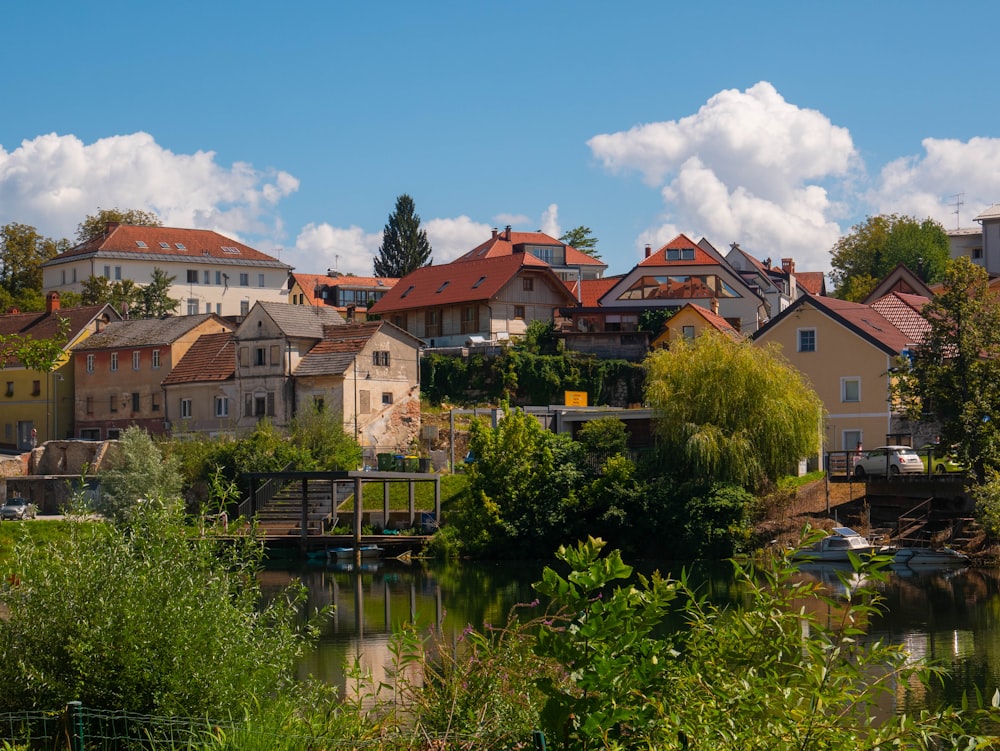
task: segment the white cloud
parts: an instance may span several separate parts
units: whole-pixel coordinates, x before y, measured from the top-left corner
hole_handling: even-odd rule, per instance
[[[492,229],[491,225],[475,222],[467,216],[463,215],[456,218],[439,218],[428,221],[424,224],[432,250],[432,256],[435,264],[447,263],[474,248],[490,238]]]
[[[508,225],[515,227],[524,226],[532,223],[531,217],[523,214],[518,214],[500,213],[493,217],[496,226],[501,229]]]
[[[320,274],[332,269],[361,276],[372,276],[374,259],[382,240],[382,231],[367,233],[356,225],[346,229],[334,227],[326,223],[319,224],[311,223],[303,228],[296,239],[293,255],[282,259],[296,267],[297,272]]]
[[[924,155],[899,158],[882,167],[877,184],[867,196],[874,213],[901,213],[921,219],[929,217],[941,222],[948,229],[956,228],[959,218],[963,227],[974,227],[973,218],[984,209],[1000,201],[1000,182],[996,179],[1000,171],[1000,138],[975,137],[966,142],[950,139],[923,139]],[[960,193],[962,204],[956,217],[956,198]]]
[[[830,198],[827,190],[854,178],[862,167],[848,131],[814,110],[800,108],[785,101],[769,82],[761,82],[743,92],[728,89],[715,95],[695,114],[678,120],[641,125],[626,131],[595,136],[587,142],[596,158],[611,172],[639,171],[650,186],[660,186],[665,205],[664,223],[641,234],[637,244],[638,253],[646,242],[657,245],[674,237],[665,235],[681,225],[696,241],[704,235],[723,252],[733,240],[760,257],[794,257],[802,270],[827,268],[830,249],[842,230],[834,219],[844,209]]]
[[[542,213],[541,220],[541,231],[552,237],[558,238],[563,234],[558,219],[558,205],[554,203],[549,205],[547,209]]]
[[[287,172],[255,170],[250,164],[236,162],[229,169],[215,162],[215,152],[201,150],[193,154],[176,154],[158,145],[150,134],[141,132],[104,138],[87,145],[74,135],[47,134],[23,142],[9,153],[0,145],[0,220],[31,224],[48,236],[74,238],[77,225],[100,207],[141,209],[155,212],[167,226],[210,228],[237,237],[243,234],[274,234],[281,224],[272,212],[280,200],[299,189],[299,181]]]

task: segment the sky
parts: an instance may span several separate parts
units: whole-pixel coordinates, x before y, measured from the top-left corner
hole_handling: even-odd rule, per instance
[[[559,234],[581,225],[590,228],[610,274],[627,272],[642,258],[645,244],[657,248],[682,232],[726,252],[733,241],[760,259],[794,258],[798,271],[829,271],[831,247],[871,214],[892,213],[935,219],[948,229],[977,227],[973,217],[1000,200],[1000,99],[994,93],[1000,5],[993,2],[722,2],[511,0],[503,3],[324,0],[280,3],[173,0],[167,3],[53,1],[4,3],[0,71],[0,221],[33,225],[46,237],[74,239],[79,222],[102,207],[154,211],[166,225],[216,230],[280,258],[300,272],[371,274],[383,229],[399,195],[410,194],[431,242],[434,263],[446,263],[489,238],[492,227]]]

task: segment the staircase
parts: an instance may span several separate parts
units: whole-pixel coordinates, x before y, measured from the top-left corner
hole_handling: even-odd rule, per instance
[[[933,498],[927,498],[899,516],[894,541],[896,545],[917,547],[930,545],[929,525]]]
[[[302,480],[295,480],[287,483],[257,511],[258,532],[265,537],[294,536],[302,536],[302,519],[303,485]],[[336,484],[332,482],[312,480],[308,482],[307,489],[306,534],[313,535],[323,534],[334,525],[336,518]]]

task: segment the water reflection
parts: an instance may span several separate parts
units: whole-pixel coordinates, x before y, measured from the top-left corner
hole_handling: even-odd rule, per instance
[[[531,583],[540,579],[543,563],[460,563],[433,567],[382,560],[357,570],[313,567],[264,571],[261,580],[265,593],[275,593],[296,576],[309,588],[309,610],[334,605],[333,617],[325,624],[317,649],[300,664],[301,677],[311,675],[338,686],[344,696],[350,694],[345,668],[357,661],[378,680],[384,678],[391,659],[389,648],[391,634],[403,623],[413,623],[422,629],[439,628],[445,635],[456,636],[468,625],[503,624],[514,605],[535,599]],[[911,711],[944,702],[959,703],[962,693],[980,689],[988,698],[1000,684],[1000,568],[971,568],[940,571],[893,571],[886,582],[873,583],[884,601],[885,611],[869,617],[865,626],[871,638],[903,644],[915,658],[928,658],[948,668],[951,676],[941,685],[897,687],[895,710]],[[686,566],[691,582],[713,602],[724,604],[743,600],[730,564]],[[824,582],[833,592],[868,582],[852,573],[811,564],[803,567],[802,575]],[[822,605],[827,624],[835,626],[843,614],[836,606]],[[646,565],[640,568],[681,574],[680,565]]]

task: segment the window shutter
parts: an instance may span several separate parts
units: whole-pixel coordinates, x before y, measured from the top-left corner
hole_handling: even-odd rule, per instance
[[[248,393],[245,396],[245,404],[244,417],[253,417],[253,398],[252,394]]]
[[[249,367],[249,347],[241,347],[239,359],[241,367]]]
[[[266,400],[266,411],[268,416],[275,416],[275,405],[274,392],[268,392]]]

